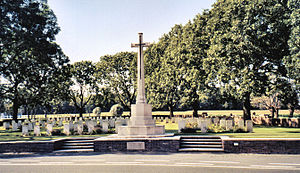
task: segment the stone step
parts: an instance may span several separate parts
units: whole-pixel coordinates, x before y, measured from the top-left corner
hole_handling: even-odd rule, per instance
[[[93,143],[95,141],[93,140],[66,140],[68,141],[64,141],[64,143],[85,143],[85,142],[89,143]]]
[[[222,152],[225,150],[222,148],[182,148],[177,151],[181,152]]]
[[[93,140],[97,138],[95,137],[76,137],[72,138],[68,138],[66,139],[67,141],[78,140]]]
[[[54,153],[58,153],[71,152],[94,152],[94,149],[62,149],[60,150],[55,150]]]
[[[185,135],[181,136],[181,139],[188,138],[201,138],[204,139],[202,138],[216,139],[220,139],[220,137],[218,136],[196,136],[194,135],[184,136]]]
[[[210,145],[222,145],[222,142],[208,142],[210,141],[204,142],[196,142],[194,141],[190,142],[182,141],[181,144],[185,144],[198,145],[198,144],[201,145],[207,145],[205,144]]]
[[[94,145],[94,143],[92,142],[81,143],[83,142],[79,143],[63,143],[64,146],[74,146],[87,145]]]
[[[84,146],[62,146],[61,149],[92,149],[95,147],[92,145],[88,145]]]
[[[222,145],[181,145],[182,148],[222,148]]]
[[[219,138],[220,139],[187,139],[189,138],[182,139],[181,137],[181,141],[186,142],[190,141],[195,142],[221,142],[223,141]]]

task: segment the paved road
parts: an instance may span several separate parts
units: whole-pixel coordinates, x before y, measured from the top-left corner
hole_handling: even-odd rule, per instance
[[[0,154],[0,173],[9,173],[20,172],[25,173],[40,172],[47,173],[53,172],[58,173],[63,172],[72,173],[105,172],[119,172],[154,173],[161,172],[159,173],[170,172],[174,173],[195,172],[220,172],[224,173],[229,172],[300,172],[300,155],[274,155],[252,154],[237,154],[191,153],[161,154],[106,154],[98,153],[64,154],[58,154],[60,153],[42,155],[36,154],[28,154],[24,153],[19,155],[11,154]]]

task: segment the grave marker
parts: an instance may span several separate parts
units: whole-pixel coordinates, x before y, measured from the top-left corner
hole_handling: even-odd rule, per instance
[[[22,136],[29,136],[28,127],[28,125],[22,125]]]
[[[40,126],[36,125],[34,127],[34,135],[37,136],[41,136],[40,131]]]
[[[252,120],[246,120],[246,131],[252,133],[253,131],[253,124]]]

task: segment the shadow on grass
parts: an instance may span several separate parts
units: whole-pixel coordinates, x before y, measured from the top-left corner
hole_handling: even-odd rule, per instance
[[[288,131],[284,133],[294,133],[299,134],[300,132],[300,131]]]

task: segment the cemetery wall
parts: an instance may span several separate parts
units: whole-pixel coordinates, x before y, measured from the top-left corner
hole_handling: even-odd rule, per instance
[[[259,138],[252,139],[246,138],[237,139],[233,139],[227,138],[229,139],[223,139],[224,152],[231,153],[251,153],[272,154],[300,154],[300,140],[298,139],[285,139],[275,138],[277,139],[271,138],[264,138],[259,139]]]
[[[115,139],[111,138],[111,139],[106,138],[104,139],[98,139],[94,141],[94,151],[97,152],[174,152],[178,152],[178,151],[180,144],[180,137],[178,136],[179,137],[161,138],[156,138],[132,139],[128,138],[122,139],[119,138]],[[134,143],[141,144],[143,144],[143,147],[131,148],[127,147]]]
[[[37,153],[44,152],[53,152],[54,148],[54,145],[55,141],[17,141],[15,142],[0,142],[0,153],[13,152],[39,152]]]

